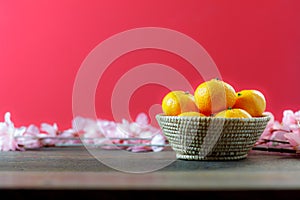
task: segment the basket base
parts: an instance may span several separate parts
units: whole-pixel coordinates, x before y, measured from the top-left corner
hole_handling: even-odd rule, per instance
[[[222,161],[239,160],[244,159],[249,155],[247,154],[235,156],[212,156],[214,157],[206,156],[205,157],[198,155],[184,155],[177,153],[176,156],[177,159],[183,160],[187,160],[204,161]]]

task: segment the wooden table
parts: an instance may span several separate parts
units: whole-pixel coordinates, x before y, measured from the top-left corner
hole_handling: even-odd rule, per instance
[[[41,149],[11,152],[0,152],[0,184],[1,194],[7,194],[14,198],[27,197],[36,197],[43,199],[67,198],[71,196],[86,198],[87,197],[94,197],[114,199],[120,198],[125,199],[129,198],[156,199],[166,195],[171,198],[185,198],[189,197],[223,199],[283,199],[295,197],[299,198],[300,184],[300,157],[295,155],[276,153],[268,153],[260,151],[251,151],[246,159],[235,161],[196,161],[176,160],[174,152],[168,149],[156,153],[162,161],[171,162],[163,168],[149,172],[135,173],[121,171],[106,165],[91,152],[84,147],[49,147]],[[112,160],[117,164],[128,163],[131,158],[118,157],[120,150],[101,150],[101,159]],[[143,165],[152,162],[142,154],[144,153],[135,153],[135,159]]]

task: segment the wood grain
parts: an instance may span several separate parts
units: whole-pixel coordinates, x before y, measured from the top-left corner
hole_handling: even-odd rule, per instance
[[[171,150],[166,150],[162,152],[158,152],[161,160],[166,159],[172,161],[169,165],[158,170],[146,173],[129,173],[112,168],[104,164],[83,147],[68,147],[60,148],[51,147],[42,149],[29,150],[22,152],[0,152],[0,189],[4,191],[26,191],[30,190],[49,191],[59,190],[86,191],[136,191],[185,192],[208,192],[210,191],[221,192],[266,191],[280,190],[291,191],[300,190],[300,157],[295,155],[252,151],[246,159],[235,161],[198,161],[174,160],[174,152]],[[116,159],[121,165],[126,159],[118,155],[120,150],[104,150],[101,155],[105,159]],[[143,154],[135,154],[135,158],[129,158],[132,160],[136,159],[144,164],[151,161],[147,160]]]

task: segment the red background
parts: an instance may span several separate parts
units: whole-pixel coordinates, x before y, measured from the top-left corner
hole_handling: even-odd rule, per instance
[[[42,122],[55,123],[62,129],[70,127],[72,118],[72,95],[73,85],[78,69],[90,51],[100,43],[113,35],[126,30],[141,27],[162,27],[172,29],[183,33],[194,39],[204,47],[216,63],[224,80],[232,84],[236,90],[248,88],[255,88],[260,90],[265,94],[267,101],[267,110],[273,113],[277,119],[281,120],[283,110],[287,109],[298,110],[300,99],[299,83],[300,65],[300,0],[211,0],[207,1],[193,0],[185,1],[163,0],[142,1],[136,0],[112,0],[108,1],[90,0],[86,1],[80,0],[13,0],[11,1],[0,1],[0,68],[0,115],[3,116],[6,111],[10,111],[16,126],[38,124]],[[110,119],[108,99],[114,84],[122,74],[131,67],[148,62],[160,62],[182,70],[186,68],[187,63],[165,52],[147,50],[140,52],[130,53],[117,60],[109,68],[99,83],[101,94],[96,93],[96,105],[99,116]],[[129,106],[134,114],[149,108],[152,103],[158,103],[165,90],[153,85],[149,85],[142,88],[133,95],[136,100]],[[191,76],[191,81],[195,87],[199,78]]]

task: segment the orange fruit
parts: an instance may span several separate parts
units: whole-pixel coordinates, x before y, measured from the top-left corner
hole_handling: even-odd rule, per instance
[[[231,109],[227,109],[219,112],[214,115],[214,117],[229,118],[252,118],[252,116],[245,110],[238,108],[235,108]]]
[[[258,90],[254,89],[250,89],[248,90],[242,90],[236,93],[236,97],[237,97],[235,105],[234,104],[233,108],[240,108],[245,110],[253,117],[261,117],[266,108],[266,100],[264,95],[263,94],[263,93]]]
[[[197,86],[197,87],[194,93],[195,101],[196,104],[199,109],[199,111],[207,116],[213,114],[231,107],[235,104],[236,98],[236,92],[234,88],[228,83],[218,79],[212,79],[204,82]]]
[[[196,105],[194,100],[194,96],[188,92],[183,91],[179,90],[173,90],[175,91],[171,91],[165,95],[162,101],[162,109],[165,115],[174,116],[176,116],[184,112],[188,112],[193,111],[198,112],[199,110]]]
[[[188,112],[184,112],[178,115],[179,116],[197,116],[204,117],[205,115],[203,113],[192,111]]]

